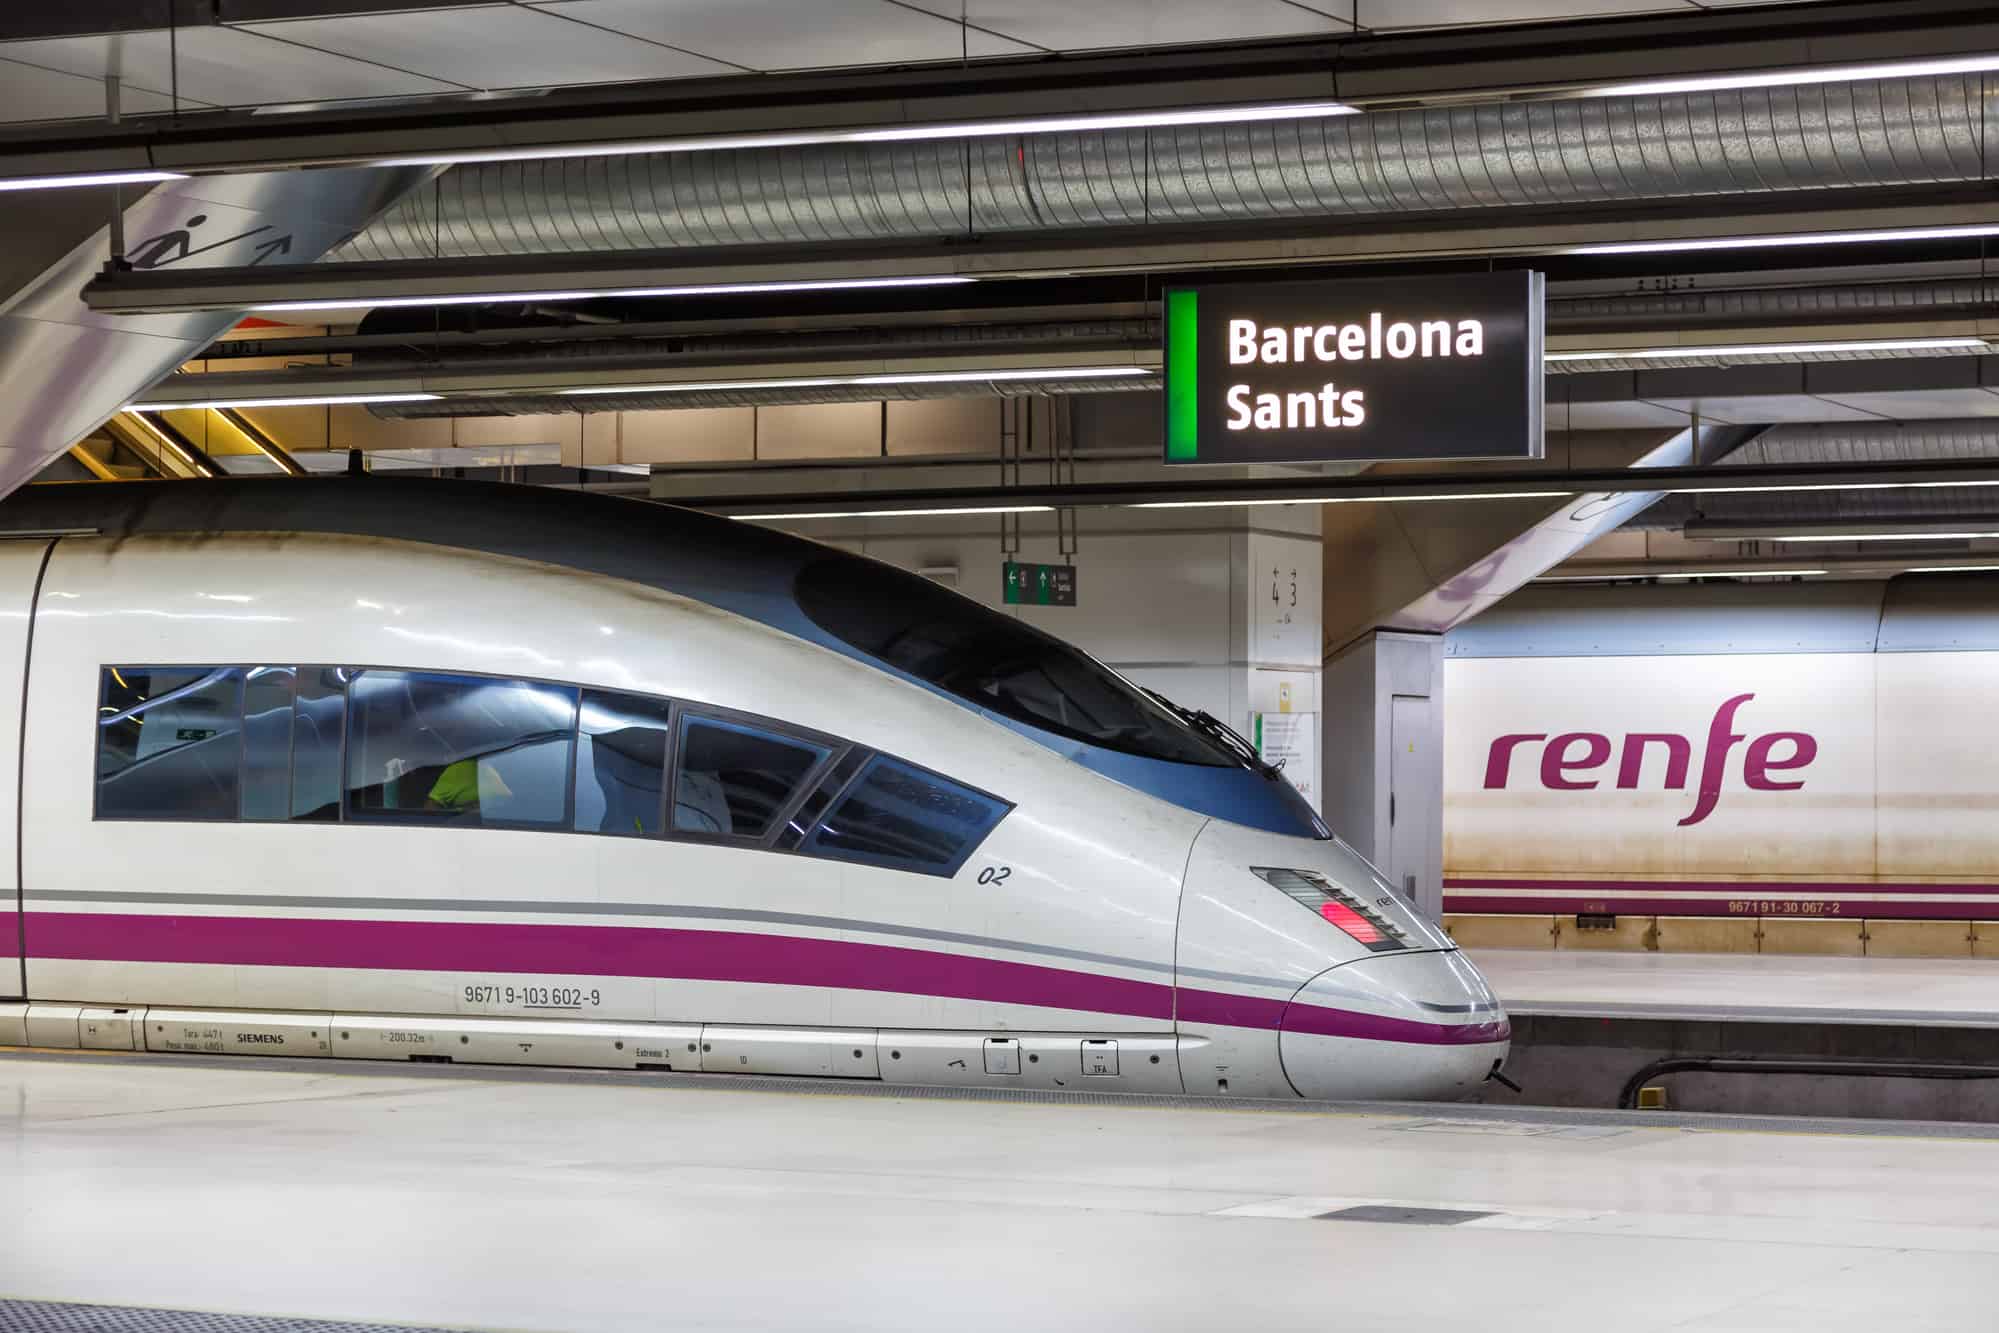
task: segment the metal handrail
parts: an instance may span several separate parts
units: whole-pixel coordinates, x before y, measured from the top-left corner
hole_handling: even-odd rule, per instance
[[[1737,1057],[1667,1057],[1644,1066],[1623,1084],[1617,1103],[1618,1109],[1635,1109],[1640,1090],[1650,1079],[1677,1072],[1693,1072],[1885,1077],[1954,1080],[1999,1079],[1999,1067],[1878,1061]]]

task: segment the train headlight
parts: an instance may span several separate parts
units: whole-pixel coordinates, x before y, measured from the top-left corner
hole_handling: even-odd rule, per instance
[[[1362,899],[1311,870],[1251,866],[1252,873],[1337,927],[1362,946],[1375,953],[1410,948],[1406,932]]]

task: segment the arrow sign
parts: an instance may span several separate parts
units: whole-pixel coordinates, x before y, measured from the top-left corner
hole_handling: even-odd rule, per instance
[[[256,247],[256,257],[250,261],[250,266],[255,266],[263,262],[274,254],[288,254],[292,246],[292,236],[288,234],[260,243]]]
[[[1003,603],[1012,605],[1076,606],[1076,571],[1074,566],[1035,564],[1006,561],[1003,568]]]

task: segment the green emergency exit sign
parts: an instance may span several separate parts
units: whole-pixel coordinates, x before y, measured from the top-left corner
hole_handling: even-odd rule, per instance
[[[1008,561],[1003,566],[1003,602],[1008,605],[1032,605],[1075,606],[1077,602],[1077,571],[1074,566],[1025,563]]]

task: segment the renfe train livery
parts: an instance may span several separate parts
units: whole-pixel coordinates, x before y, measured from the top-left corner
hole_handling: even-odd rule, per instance
[[[33,488],[0,504],[0,699],[0,743],[20,759],[0,767],[1,865],[14,877],[0,897],[0,1042],[158,1050],[835,1075],[890,1081],[1318,1097],[1457,1096],[1491,1075],[1507,1053],[1508,1022],[1474,968],[1222,726],[1148,695],[1063,643],[895,568],[741,523],[630,501],[474,484],[347,478]]]
[[[1986,576],[1914,575],[1889,582],[1748,587],[1532,589],[1454,634],[1445,668],[1445,904],[1448,912],[1989,919],[1999,913],[1999,748],[1990,736],[1999,708],[1999,584]]]

